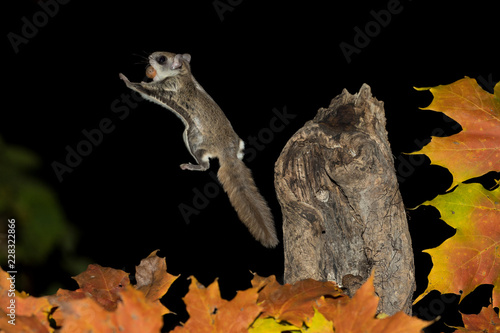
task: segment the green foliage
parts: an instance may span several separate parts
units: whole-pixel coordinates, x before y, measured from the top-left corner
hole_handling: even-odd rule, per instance
[[[15,255],[16,263],[25,267],[30,266],[40,266],[45,264],[50,254],[57,250],[65,254],[72,253],[75,247],[77,236],[75,231],[67,220],[55,193],[45,184],[33,176],[41,164],[39,157],[31,151],[21,147],[8,145],[0,138],[0,259],[2,263],[6,263],[7,247],[6,236],[8,219],[15,219],[16,223],[16,251]]]

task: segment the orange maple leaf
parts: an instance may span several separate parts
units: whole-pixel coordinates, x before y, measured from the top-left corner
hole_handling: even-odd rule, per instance
[[[114,314],[116,321],[117,332],[140,333],[158,332],[159,333],[163,325],[163,315],[165,309],[162,304],[158,301],[151,302],[142,292],[135,289],[131,286],[128,286],[120,295],[121,299]]]
[[[135,332],[159,332],[163,324],[162,315],[169,312],[158,300],[168,291],[170,286],[176,278],[166,272],[165,258],[159,258],[154,251],[136,267],[136,277],[138,284],[134,286],[130,285],[128,274],[120,270],[102,267],[98,265],[89,265],[88,269],[74,278],[81,288],[75,291],[59,290],[56,295],[47,297],[53,304],[58,307],[53,316],[58,326],[62,326],[61,332],[89,331],[102,332],[116,332],[120,331]]]
[[[426,154],[431,160],[432,164],[443,166],[449,170],[453,176],[452,187],[466,180],[480,176],[494,170],[500,170],[500,82],[495,85],[494,94],[487,93],[477,84],[476,80],[467,77],[451,84],[428,88],[415,88],[419,90],[430,90],[434,97],[431,104],[422,110],[432,110],[442,112],[459,123],[464,129],[457,134],[447,137],[432,137],[431,142],[419,151],[411,154]]]
[[[257,317],[262,310],[261,306],[257,304],[258,293],[256,288],[250,288],[243,291],[238,291],[234,298],[220,307],[217,313],[216,332],[246,332],[251,324]]]
[[[62,302],[56,311],[64,321],[57,321],[57,325],[62,327],[60,333],[72,332],[97,332],[108,333],[115,332],[116,326],[113,321],[113,312],[106,310],[92,298],[86,297],[87,298],[73,300],[69,302]]]
[[[262,317],[274,317],[275,319],[288,322],[300,328],[304,323],[309,323],[314,316],[314,308],[320,298],[325,296],[333,298],[343,297],[348,298],[342,292],[338,285],[333,282],[323,282],[310,279],[300,281],[292,285],[288,284],[280,285],[273,276],[264,279],[256,275],[252,281],[252,286],[263,289],[259,293],[258,303],[263,307]]]
[[[379,300],[375,293],[373,282],[374,277],[373,272],[370,277],[357,291],[353,298],[346,302],[333,302],[323,299],[321,301],[318,310],[327,319],[333,323],[336,332],[349,333],[406,333],[419,332],[431,323],[422,320],[415,317],[411,317],[402,312],[398,312],[392,316],[381,319],[376,318],[376,313]]]
[[[84,299],[88,297],[85,292],[80,289],[73,291],[62,289],[58,289],[55,295],[46,296],[47,300],[56,308],[56,310],[50,317],[55,320],[59,327],[60,326],[64,325],[64,316],[61,311],[58,311],[57,308],[61,307],[65,303],[77,300]]]
[[[146,299],[144,294],[129,285],[119,292],[120,299],[117,303],[116,309],[112,311],[107,311],[92,298],[87,298],[61,303],[59,310],[65,319],[61,329],[61,333],[72,332],[90,332],[111,333],[125,331],[131,333],[156,332],[160,332],[163,323],[162,314],[164,310],[162,306]]]
[[[182,333],[186,332],[199,333],[209,332],[240,333],[248,332],[248,328],[262,310],[261,306],[257,304],[258,288],[251,288],[244,291],[239,291],[235,297],[230,302],[221,298],[217,280],[206,288],[193,277],[190,277],[191,281],[188,294],[183,298],[190,317],[184,325],[176,327],[172,332],[175,333]]]
[[[478,315],[470,314],[463,314],[462,317],[465,327],[454,327],[461,331],[471,333],[475,333],[500,332],[500,319],[498,315],[494,312],[492,305],[488,307],[483,309]]]
[[[74,291],[59,289],[55,295],[37,298],[15,291],[11,288],[7,273],[0,269],[0,304],[9,304],[11,299],[15,299],[15,326],[3,320],[0,321],[0,331],[11,332],[35,332],[46,333],[55,331],[50,326],[49,317],[54,320],[61,332],[121,332],[121,331],[142,333],[147,332],[160,332],[163,322],[163,314],[169,312],[158,300],[166,293],[176,277],[167,273],[165,259],[157,257],[155,250],[136,267],[136,278],[138,283],[134,286],[130,285],[128,274],[120,270],[93,265],[89,265],[86,271],[74,277],[81,288]],[[1,307],[0,315],[8,316]]]
[[[53,306],[49,302],[48,300],[42,297],[33,297],[28,295],[24,292],[20,293],[11,288],[11,275],[4,271],[0,267],[0,315],[2,318],[0,321],[0,331],[11,332],[51,332],[48,316]],[[15,325],[9,323],[13,318]]]

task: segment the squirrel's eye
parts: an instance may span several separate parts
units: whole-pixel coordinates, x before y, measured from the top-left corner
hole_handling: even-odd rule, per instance
[[[157,58],[157,62],[160,64],[162,64],[166,61],[166,57],[165,56],[161,56]]]

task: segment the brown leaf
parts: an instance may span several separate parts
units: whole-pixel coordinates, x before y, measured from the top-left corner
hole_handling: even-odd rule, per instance
[[[119,299],[119,292],[130,283],[127,273],[121,270],[105,267],[95,264],[90,264],[86,271],[72,278],[76,280],[82,290],[88,294],[107,310],[111,311],[116,309],[117,303]]]
[[[257,276],[251,281],[254,287],[265,285],[259,293],[258,303],[263,306],[263,317],[270,316],[282,321],[286,321],[298,327],[302,326],[303,322],[309,323],[314,316],[314,307],[322,296],[337,298],[338,297],[347,297],[342,294],[342,290],[333,282],[321,282],[310,279],[300,281],[292,285],[288,284],[280,285],[273,276],[266,279]]]
[[[156,255],[158,250],[152,252],[149,256],[141,261],[139,266],[136,266],[136,272],[135,276],[137,281],[136,289],[144,293],[148,300],[161,304],[159,300],[163,297],[170,287],[171,285],[178,277],[167,273],[166,269],[167,269],[165,258],[161,258]],[[171,313],[165,306],[163,314]]]

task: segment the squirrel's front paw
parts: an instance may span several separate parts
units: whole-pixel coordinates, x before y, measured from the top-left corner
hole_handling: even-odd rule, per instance
[[[191,163],[183,163],[185,164],[181,164],[180,167],[183,170],[200,171],[204,171],[208,169],[208,166],[202,165],[195,165]]]
[[[189,163],[183,163],[185,164],[181,164],[180,167],[183,170],[192,170],[194,166],[193,164]]]
[[[127,83],[128,83],[130,82],[126,76],[121,73],[119,73],[119,78]]]

